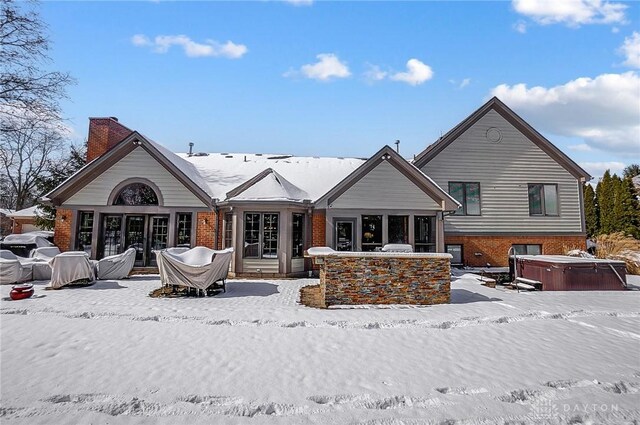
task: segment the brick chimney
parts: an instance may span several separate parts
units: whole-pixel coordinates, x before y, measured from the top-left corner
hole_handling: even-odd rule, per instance
[[[89,118],[89,130],[87,146],[87,162],[91,161],[105,153],[122,140],[132,133],[132,130],[119,123],[117,118],[113,117],[102,117],[100,118]]]

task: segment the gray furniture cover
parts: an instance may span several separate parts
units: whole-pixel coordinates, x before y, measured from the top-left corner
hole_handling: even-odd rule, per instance
[[[163,285],[179,285],[204,290],[211,286],[216,282],[227,278],[228,273],[233,253],[233,248],[218,251],[199,246],[193,248],[181,253],[174,253],[168,250],[156,251],[157,260],[161,281]]]
[[[33,280],[50,280],[52,273],[51,265],[49,264],[52,258],[61,253],[58,247],[54,246],[49,247],[44,247],[36,248],[31,251],[29,260],[32,261],[33,266]]]
[[[48,262],[55,256],[60,254],[61,252],[59,248],[55,246],[51,246],[47,247],[41,247],[33,249],[30,254],[30,258],[41,259]]]
[[[21,262],[20,259],[25,260],[24,258],[18,257],[12,252],[8,250],[0,250],[0,284],[9,284],[20,283],[32,280],[32,267],[31,263],[25,262]]]
[[[133,268],[137,250],[133,247],[128,249],[124,253],[106,257],[98,261],[96,267],[97,279],[122,279],[127,277]]]
[[[60,254],[51,259],[50,263],[52,271],[50,288],[57,289],[74,282],[83,279],[87,279],[91,282],[95,280],[94,268],[86,253],[82,251],[68,251]]]

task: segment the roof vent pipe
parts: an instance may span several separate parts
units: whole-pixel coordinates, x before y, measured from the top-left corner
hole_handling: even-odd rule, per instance
[[[396,148],[397,153],[399,153],[399,150],[400,140],[396,140],[395,142]]]
[[[189,144],[189,151],[188,155],[190,158],[193,154],[193,148],[194,144],[195,143],[191,142]]]

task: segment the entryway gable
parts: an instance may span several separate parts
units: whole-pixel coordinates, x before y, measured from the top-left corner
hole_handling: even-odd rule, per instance
[[[153,183],[157,189],[165,207],[206,207],[207,205],[153,157],[143,147],[138,146],[116,162],[76,192],[63,202],[63,206],[82,206],[91,205],[102,206],[109,205],[110,200],[113,196],[113,191],[125,181],[146,180]]]

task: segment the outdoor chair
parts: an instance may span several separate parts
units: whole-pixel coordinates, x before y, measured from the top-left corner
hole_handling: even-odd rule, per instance
[[[68,251],[60,254],[51,259],[50,263],[52,271],[51,282],[48,288],[55,289],[59,289],[65,286],[76,284],[85,284],[94,282],[95,278],[94,267],[85,251]]]
[[[2,249],[0,252],[0,284],[10,284],[26,282],[32,280],[32,267],[31,263],[24,261],[25,259],[17,256],[11,251]]]
[[[129,274],[133,269],[137,252],[135,248],[129,248],[124,253],[105,257],[97,262],[96,269],[97,278],[102,280],[109,279],[122,279],[127,278]]]
[[[233,248],[218,251],[203,247],[196,247],[181,253],[173,253],[168,250],[156,251],[157,260],[161,283],[166,286],[181,286],[194,289],[198,294],[205,290],[209,296],[216,289],[221,289],[226,292],[226,280],[233,253]]]
[[[50,247],[42,247],[36,248],[31,251],[29,260],[32,262],[33,272],[33,280],[50,280],[52,273],[50,262],[52,258],[61,253],[58,247],[54,246]]]

